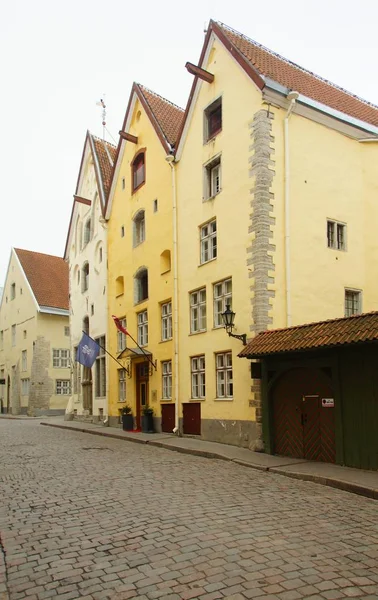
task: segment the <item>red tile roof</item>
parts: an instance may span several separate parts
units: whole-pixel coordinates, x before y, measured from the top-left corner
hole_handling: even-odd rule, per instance
[[[301,94],[362,121],[378,126],[378,107],[341,88],[288,60],[222,23],[211,21],[210,25],[216,33],[218,28],[231,43],[236,51],[240,53],[259,74],[275,81],[288,89],[297,91]]]
[[[296,326],[284,329],[270,330],[261,333],[251,340],[243,350],[239,353],[239,357],[256,358],[269,355],[342,346],[367,342],[378,341],[378,312],[371,312],[346,318],[342,318]]]
[[[171,146],[175,146],[180,132],[184,114],[184,110],[147,88],[139,84],[137,85],[150,109],[159,126],[164,137]]]
[[[93,145],[98,161],[100,169],[100,173],[103,185],[105,197],[105,201],[109,194],[112,176],[113,168],[115,161],[117,150],[115,146],[93,135],[91,135],[93,141]]]
[[[62,258],[45,254],[14,248],[22,267],[39,305],[54,308],[69,309],[69,282],[68,265]]]

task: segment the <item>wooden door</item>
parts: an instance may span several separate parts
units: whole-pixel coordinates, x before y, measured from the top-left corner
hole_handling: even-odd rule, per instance
[[[162,432],[172,433],[175,426],[175,404],[162,404],[161,407],[162,415],[161,422],[161,426]]]
[[[186,434],[197,435],[201,435],[201,403],[183,403],[183,433]]]
[[[140,363],[136,365],[136,420],[137,428],[140,429],[141,427],[141,418],[143,413],[143,409],[148,405],[148,391],[149,369],[149,365],[146,361],[145,363]]]
[[[275,386],[272,393],[273,411],[273,429],[275,453],[286,456],[328,462],[336,462],[334,401],[333,392],[328,378],[322,370],[307,368],[290,369],[282,375]]]

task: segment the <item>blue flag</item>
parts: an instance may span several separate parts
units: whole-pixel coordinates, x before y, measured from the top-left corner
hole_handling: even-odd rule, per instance
[[[91,368],[93,365],[99,353],[99,346],[97,342],[87,335],[84,332],[82,338],[77,348],[76,361],[86,367]]]

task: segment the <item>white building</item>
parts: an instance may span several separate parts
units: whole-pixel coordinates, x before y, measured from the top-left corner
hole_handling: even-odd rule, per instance
[[[84,331],[98,342],[100,346],[106,348],[107,314],[107,234],[104,213],[107,196],[109,191],[116,149],[115,147],[87,132],[74,199],[64,257],[69,264],[70,320],[72,362],[72,395],[66,412],[78,415],[92,415],[100,419],[108,414],[107,405],[107,356],[102,348],[92,369],[85,368],[75,361],[77,347]]]

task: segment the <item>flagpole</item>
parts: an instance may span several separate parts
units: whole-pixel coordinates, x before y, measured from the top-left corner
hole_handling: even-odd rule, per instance
[[[129,369],[120,363],[111,353],[107,351],[105,347],[101,346],[96,340],[89,335],[83,330],[82,329],[82,333],[84,333],[93,341],[102,349],[122,367],[122,369],[126,371],[128,375],[130,374],[129,371]]]
[[[138,343],[130,334],[128,331],[127,334],[131,339],[143,353],[143,354],[152,365],[155,370],[157,370],[157,367],[152,360],[148,354],[146,354],[144,350]]]
[[[150,357],[139,344],[131,335],[127,329],[123,327],[119,319],[115,315],[111,315],[117,328],[120,331],[126,335],[128,335],[141,351],[148,361],[152,365],[155,370],[157,370],[157,362],[156,360],[154,365],[154,363]]]

